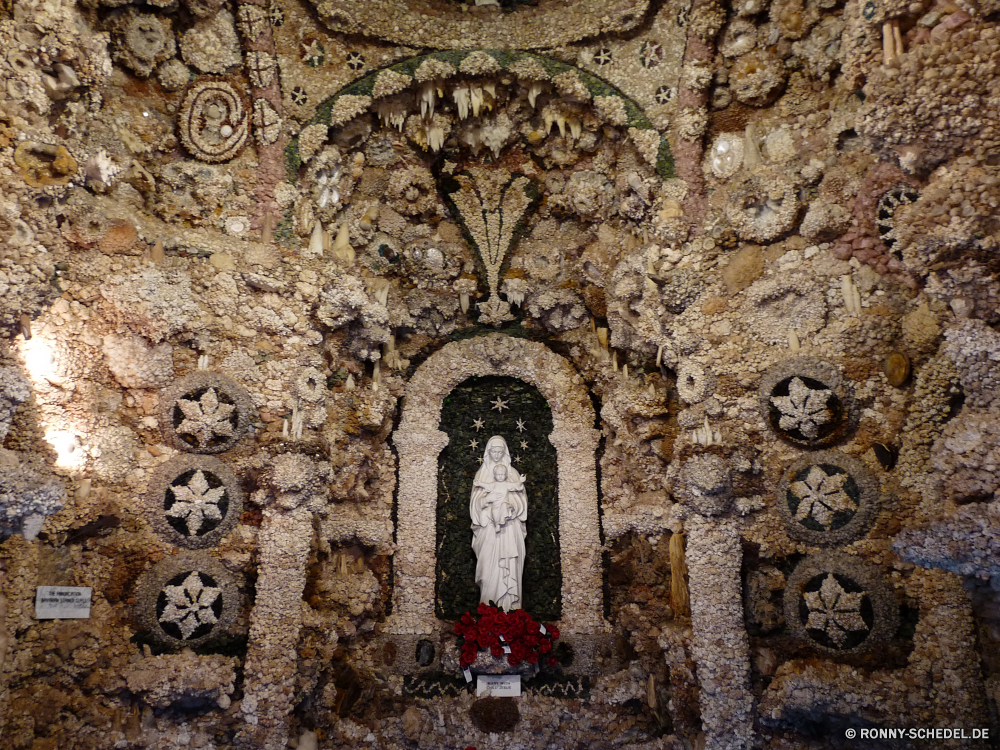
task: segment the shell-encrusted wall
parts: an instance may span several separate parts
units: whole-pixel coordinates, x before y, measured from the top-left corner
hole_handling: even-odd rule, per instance
[[[1000,158],[997,3],[875,0],[620,1],[161,0],[0,0],[0,745],[11,750],[138,748],[493,748],[789,749],[877,726],[997,728],[1000,693],[1000,332]],[[532,475],[548,483],[527,555],[559,565],[536,565],[559,637],[537,665],[479,654],[524,676],[520,698],[478,697],[459,668],[462,646],[442,600],[472,573],[447,569],[472,529],[438,456],[483,450],[473,413],[448,424],[466,401],[502,411],[509,377],[524,381],[554,465]],[[90,589],[90,618],[38,619],[34,606],[38,586]],[[522,435],[511,459],[532,448]]]

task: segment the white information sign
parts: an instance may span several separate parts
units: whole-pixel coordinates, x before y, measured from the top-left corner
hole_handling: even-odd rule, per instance
[[[485,696],[502,697],[519,697],[521,693],[521,680],[520,675],[477,675],[477,697]]]
[[[36,589],[35,612],[36,619],[89,619],[90,613],[92,588],[88,587],[74,587],[40,586]]]

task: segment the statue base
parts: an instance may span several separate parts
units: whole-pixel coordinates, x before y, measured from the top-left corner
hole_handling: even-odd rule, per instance
[[[476,659],[468,668],[473,675],[521,675],[523,679],[528,679],[539,672],[539,663],[531,664],[525,661],[515,666],[510,664],[506,654],[495,658],[489,650],[480,650]]]

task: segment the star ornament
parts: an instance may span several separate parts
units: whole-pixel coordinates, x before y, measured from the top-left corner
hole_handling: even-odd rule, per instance
[[[818,592],[807,592],[803,594],[809,613],[805,628],[824,631],[838,647],[843,646],[851,632],[861,632],[870,630],[863,619],[860,612],[864,596],[864,592],[852,593],[846,592],[832,574],[828,574]]]
[[[522,450],[527,450],[528,448],[528,442],[523,440],[521,441],[520,442],[520,446]]]
[[[216,624],[217,620],[212,608],[222,589],[206,585],[198,572],[194,571],[178,586],[167,586],[162,590],[169,602],[158,618],[160,623],[174,623],[180,628],[184,640],[188,640],[200,626]]]
[[[165,511],[168,517],[185,519],[189,537],[197,535],[205,520],[222,521],[222,516],[219,505],[225,494],[224,486],[211,489],[203,472],[198,470],[186,485],[171,486],[170,490],[174,494],[175,501],[169,509]]]
[[[831,527],[836,513],[856,511],[858,507],[845,490],[844,485],[849,476],[845,473],[828,474],[819,466],[812,466],[804,480],[792,483],[790,489],[800,500],[794,519],[801,522],[811,517],[828,531]]]
[[[796,376],[790,383],[788,396],[771,397],[771,402],[780,412],[779,426],[783,430],[799,430],[806,438],[813,439],[819,438],[819,427],[831,421],[832,416],[827,403],[834,394],[828,389],[812,389]]]
[[[524,432],[526,428],[525,422],[523,420],[519,419],[518,419],[516,425],[517,423],[517,428],[519,432]]]
[[[473,421],[473,425],[477,432],[484,428],[484,419],[479,418]]]
[[[509,408],[506,401],[498,397],[492,403],[492,409],[502,413],[503,409]]]
[[[469,444],[469,447],[474,451],[478,449],[479,441],[475,440],[471,440]]]
[[[201,446],[209,444],[216,436],[228,437],[233,435],[233,426],[230,420],[235,406],[222,403],[219,399],[214,388],[209,388],[198,400],[178,399],[176,403],[184,416],[183,422],[175,428],[178,433],[192,435]]]

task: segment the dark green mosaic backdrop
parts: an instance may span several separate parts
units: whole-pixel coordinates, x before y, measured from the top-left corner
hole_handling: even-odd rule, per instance
[[[528,506],[526,530],[526,557],[522,583],[525,609],[537,619],[554,620],[561,616],[561,583],[556,452],[549,440],[553,427],[550,407],[536,388],[516,378],[491,376],[469,379],[455,388],[444,401],[440,429],[449,435],[449,444],[440,454],[438,472],[436,596],[438,618],[456,621],[465,611],[474,610],[479,602],[479,591],[475,583],[475,568],[469,503],[473,479],[480,466],[487,441],[494,435],[505,437],[512,459],[512,465],[524,475]],[[499,411],[492,407],[498,397],[505,401],[508,408]],[[473,424],[476,419],[483,419],[484,425],[478,432]],[[516,424],[521,419],[525,429],[520,432]],[[470,445],[470,441],[478,441],[475,450]],[[527,443],[527,449],[521,447],[522,440]]]

